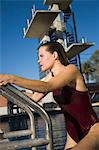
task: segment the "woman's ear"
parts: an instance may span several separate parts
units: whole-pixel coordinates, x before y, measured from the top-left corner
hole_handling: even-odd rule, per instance
[[[58,59],[58,54],[55,50],[53,53],[55,59]]]

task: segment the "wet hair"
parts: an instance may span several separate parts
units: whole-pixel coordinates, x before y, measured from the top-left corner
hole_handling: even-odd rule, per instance
[[[69,64],[69,62],[64,48],[59,42],[55,42],[51,41],[50,42],[42,43],[40,45],[38,48],[38,49],[43,46],[47,46],[47,49],[46,50],[51,53],[53,54],[55,51],[58,53],[58,56],[61,63],[65,66]]]

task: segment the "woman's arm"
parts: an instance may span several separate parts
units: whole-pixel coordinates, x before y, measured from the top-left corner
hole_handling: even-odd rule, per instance
[[[5,74],[0,74],[0,85],[6,85],[8,83],[14,84],[23,88],[24,88],[34,91],[45,93],[45,91],[47,84],[45,81],[33,80],[20,77],[15,75]]]
[[[42,100],[42,99],[45,95],[42,93],[37,92],[31,93],[30,93],[26,91],[27,92],[22,92],[36,102],[38,102]]]
[[[46,95],[44,93],[34,92],[33,91],[29,92],[26,90],[27,91],[23,93],[25,94],[35,101],[36,102],[38,102],[42,100],[42,98]],[[48,82],[52,77],[50,73],[48,74],[43,78],[40,80],[43,81]]]
[[[23,93],[25,94],[35,101],[36,102],[40,102],[38,101],[42,100],[42,99],[45,95],[46,94],[37,92],[29,91],[25,90],[27,91]],[[48,75],[42,79],[40,80],[47,82],[49,79],[49,75]]]
[[[36,101],[37,102],[41,101],[42,99],[42,97],[43,99],[46,94],[37,92],[34,92],[33,96],[32,94],[32,99]],[[51,73],[48,73],[45,77],[41,79],[41,81],[48,82],[52,77]]]
[[[37,92],[46,94],[47,93],[52,91],[56,89],[58,89],[64,86],[74,80],[76,81],[77,73],[77,68],[73,65],[69,65],[66,67],[64,67],[64,69],[48,81],[47,82],[38,80],[32,80],[16,76],[17,75],[0,75],[0,85],[5,85],[3,84],[11,83],[24,88],[32,90]]]

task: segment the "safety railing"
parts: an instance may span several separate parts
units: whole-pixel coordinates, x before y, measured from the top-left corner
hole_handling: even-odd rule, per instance
[[[96,83],[88,83],[87,86],[88,87],[91,97],[92,106],[96,106],[96,105],[99,105],[99,100],[95,100],[95,96],[99,95],[99,82]],[[99,96],[98,97],[99,97]],[[96,103],[97,102],[97,103]],[[96,104],[95,103],[96,103]]]
[[[44,109],[38,104],[32,100],[27,96],[25,95],[19,90],[14,86],[9,84],[5,85],[7,86],[1,86],[0,89],[0,94],[6,98],[7,98],[8,101],[12,102],[21,108],[28,114],[30,121],[30,129],[17,131],[13,131],[6,133],[2,134],[2,140],[0,142],[0,150],[6,149],[7,150],[14,150],[22,148],[32,148],[32,150],[36,150],[36,147],[45,145],[46,146],[46,150],[53,150],[53,144],[52,131],[52,127],[50,119],[48,115]],[[34,119],[33,110],[38,113],[45,122],[45,128],[46,132],[45,133],[45,137],[43,138],[36,138],[36,134],[35,123]],[[26,140],[27,139],[23,140],[16,141],[4,140],[5,139],[9,139],[14,137],[18,137],[27,136],[30,135],[31,135],[31,138]]]

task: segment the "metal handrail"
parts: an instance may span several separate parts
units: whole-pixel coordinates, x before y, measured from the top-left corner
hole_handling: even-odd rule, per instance
[[[7,98],[7,99],[20,107],[25,110],[28,114],[30,118],[31,123],[31,128],[33,129],[31,129],[34,133],[31,135],[34,136],[35,136],[35,132],[34,132],[35,130],[36,129],[32,128],[34,125],[33,126],[34,118],[32,112],[32,110],[35,110],[41,117],[45,122],[46,130],[46,135],[45,139],[48,141],[49,141],[47,145],[46,146],[47,150],[53,150],[53,145],[52,130],[51,121],[48,115],[44,109],[43,108],[43,107],[38,104],[30,98],[24,94],[14,86],[9,84],[5,85],[7,86],[1,86],[0,89],[0,94]],[[33,140],[34,137],[32,137]]]
[[[34,139],[35,137],[35,127],[34,120],[34,116],[32,112],[28,106],[20,101],[20,97],[19,99],[17,95],[13,95],[13,97],[10,91],[10,93],[5,91],[2,89],[0,89],[2,95],[8,99],[10,101],[15,103],[13,104],[15,104],[24,110],[25,110],[25,111],[28,115],[30,119],[30,130],[27,130],[13,131],[5,133],[4,132],[3,138],[10,138],[24,136],[31,135],[31,139]],[[0,149],[5,149],[3,148],[7,146],[6,150],[7,148],[8,150],[10,147],[10,150],[13,145],[12,143],[11,145],[11,141],[9,146],[2,143],[2,146],[0,146]],[[35,148],[33,149],[35,150]],[[15,146],[16,148],[16,145]]]

